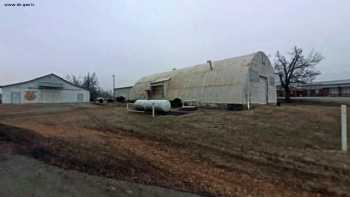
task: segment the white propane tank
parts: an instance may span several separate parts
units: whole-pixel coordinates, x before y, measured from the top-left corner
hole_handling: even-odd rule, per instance
[[[136,100],[134,104],[136,110],[148,111],[152,111],[152,105],[154,105],[155,111],[165,112],[169,112],[171,108],[171,105],[169,101],[167,100]]]

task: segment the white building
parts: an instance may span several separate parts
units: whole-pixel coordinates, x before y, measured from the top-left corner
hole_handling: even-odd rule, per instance
[[[194,100],[201,104],[213,103],[220,104],[245,104],[252,103],[261,104],[276,103],[277,99],[276,94],[276,89],[273,68],[267,56],[262,51],[248,55],[215,61],[207,61],[207,63],[163,73],[156,74],[142,78],[132,88],[129,96],[131,100],[142,99],[165,99],[172,100],[176,98],[183,100]]]
[[[127,100],[129,99],[130,90],[132,89],[132,86],[126,86],[128,87],[123,87],[115,88],[115,97],[124,97],[126,101]]]
[[[44,76],[27,81],[18,83],[1,86],[0,87],[2,90],[2,103],[7,104],[14,104],[37,103],[75,103],[90,102],[90,92],[82,88],[78,87],[70,82],[54,74],[50,74]]]

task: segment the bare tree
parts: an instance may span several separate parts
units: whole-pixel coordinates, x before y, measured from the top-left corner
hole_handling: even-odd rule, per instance
[[[66,75],[66,80],[70,81],[72,83],[77,86],[81,87],[82,86],[82,82],[81,78],[74,75]]]
[[[317,64],[323,60],[323,56],[320,53],[312,51],[307,57],[304,57],[302,49],[295,46],[291,52],[289,52],[289,56],[288,60],[283,54],[282,56],[278,50],[276,56],[274,69],[280,80],[281,87],[284,89],[286,102],[290,102],[290,90],[292,85],[305,84],[313,81],[320,72],[314,69]]]
[[[69,75],[65,78],[69,81],[76,85],[89,91],[90,93],[90,98],[91,100],[95,100],[99,95],[101,88],[98,87],[98,81],[97,76],[95,73],[89,74],[91,73],[87,73],[86,75],[82,77],[78,77],[74,75]]]

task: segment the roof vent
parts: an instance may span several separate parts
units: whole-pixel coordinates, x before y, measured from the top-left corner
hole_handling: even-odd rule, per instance
[[[212,61],[211,60],[207,60],[208,65],[209,63],[210,70],[213,70]]]

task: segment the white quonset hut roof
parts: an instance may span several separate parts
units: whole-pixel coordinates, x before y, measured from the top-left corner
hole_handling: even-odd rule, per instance
[[[257,53],[247,55],[238,57],[229,58],[217,61],[212,62],[213,66],[213,69],[215,69],[217,75],[224,75],[226,71],[234,69],[236,71],[243,67],[247,66],[253,58]],[[208,63],[204,64],[201,64],[190,67],[183,68],[161,73],[154,74],[143,78],[139,81],[136,83],[143,82],[150,82],[152,83],[164,81],[168,80],[177,75],[185,74],[186,73],[190,73],[194,74],[208,69],[209,65]],[[225,64],[225,62],[230,62],[230,64]]]
[[[224,98],[241,98],[242,88],[246,82],[248,69],[251,65],[264,64],[269,70],[273,70],[271,64],[267,56],[262,52],[257,52],[252,54],[215,61],[211,61],[211,67],[210,63],[206,63],[162,73],[155,74],[141,78],[134,86],[130,93],[130,97],[133,99],[138,99],[144,95],[145,91],[150,89],[152,85],[155,85],[169,80],[169,84],[167,88],[166,99],[172,99],[179,96],[185,99],[194,98],[203,93],[204,89],[214,95],[204,96],[205,97],[203,102],[212,102],[221,103],[232,102]],[[235,92],[232,91],[232,87],[235,87]],[[215,101],[210,99],[215,97]],[[220,94],[223,96],[218,96]]]

